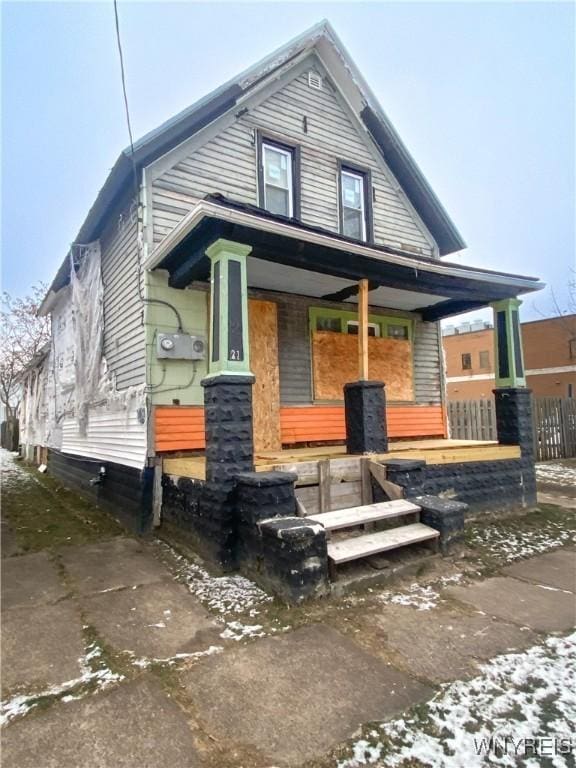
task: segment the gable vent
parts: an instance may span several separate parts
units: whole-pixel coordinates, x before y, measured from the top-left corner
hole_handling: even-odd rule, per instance
[[[321,75],[314,71],[308,71],[308,84],[310,88],[313,88],[318,90],[322,90],[323,84]]]

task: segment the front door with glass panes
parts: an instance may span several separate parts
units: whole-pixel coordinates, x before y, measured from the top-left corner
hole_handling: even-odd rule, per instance
[[[293,155],[291,151],[269,143],[262,143],[263,156],[264,208],[272,213],[289,217],[293,217]]]

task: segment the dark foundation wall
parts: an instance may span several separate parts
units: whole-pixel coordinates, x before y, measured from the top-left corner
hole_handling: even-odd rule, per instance
[[[105,461],[100,461],[49,450],[48,455],[48,472],[66,486],[79,492],[109,512],[130,530],[139,533],[145,533],[152,528],[152,508],[153,470],[149,468],[138,469]],[[99,478],[101,466],[105,468],[105,477],[97,484],[90,481]]]
[[[424,469],[423,493],[452,498],[467,504],[471,513],[485,511],[496,511],[516,507],[529,507],[536,504],[536,494],[533,482],[533,470],[521,459],[507,460],[428,465]]]

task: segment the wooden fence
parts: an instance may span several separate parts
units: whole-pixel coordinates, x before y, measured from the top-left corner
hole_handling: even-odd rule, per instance
[[[537,460],[572,458],[576,457],[576,399],[567,399],[552,397],[540,397],[532,399],[534,443]],[[448,403],[448,415],[451,437],[455,439],[486,440],[497,440],[494,400],[484,399],[478,400],[452,401]]]
[[[476,440],[497,440],[496,431],[496,425],[494,401],[489,399],[448,401],[448,415],[451,437],[455,439]]]
[[[539,460],[570,458],[576,457],[576,400],[551,397],[533,398],[533,411],[535,451]]]

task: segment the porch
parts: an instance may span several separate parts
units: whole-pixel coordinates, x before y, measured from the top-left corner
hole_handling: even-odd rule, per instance
[[[256,472],[282,471],[295,473],[297,477],[296,488],[319,484],[320,465],[328,466],[328,474],[335,483],[354,482],[360,480],[360,462],[367,456],[347,454],[345,445],[322,446],[289,448],[276,451],[254,451],[254,467]],[[381,461],[398,458],[424,461],[428,464],[447,464],[477,461],[492,461],[520,458],[520,447],[511,445],[501,445],[496,441],[444,439],[389,441],[389,449],[386,453],[369,455],[372,461]],[[163,458],[162,464],[163,473],[175,477],[183,477],[198,480],[206,480],[206,458],[204,454]]]
[[[202,426],[204,454],[162,458],[164,519],[190,531],[223,567],[251,573],[291,601],[325,593],[329,586],[327,571],[348,562],[424,544],[447,553],[462,542],[465,511],[531,504],[535,496],[532,443],[524,431],[529,405],[523,368],[516,295],[539,289],[538,280],[454,265],[352,240],[219,198],[201,202],[149,257],[146,268],[166,270],[169,287],[178,290],[210,281],[207,375],[202,380],[204,407],[194,412]],[[496,312],[498,443],[447,440],[442,419],[433,433],[424,431],[420,419],[408,434],[389,429],[394,409],[409,407],[410,418],[433,404],[418,401],[415,380],[428,378],[423,359],[415,360],[413,322],[432,327],[442,317],[491,304]],[[263,445],[260,437],[278,432],[283,410],[296,405],[279,399],[275,349],[279,340],[276,323],[250,312],[251,290],[313,298],[319,307],[308,307],[311,399],[299,406],[316,415],[328,407],[335,410],[337,436],[324,419],[322,431],[298,440],[295,431],[281,428],[274,445]],[[336,441],[343,444],[288,448],[286,443]],[[165,412],[177,432],[180,414]],[[432,369],[441,380],[441,361],[435,356]],[[325,306],[333,302],[344,302],[347,309]],[[284,357],[284,372],[293,367]],[[285,336],[284,347],[296,349]]]

